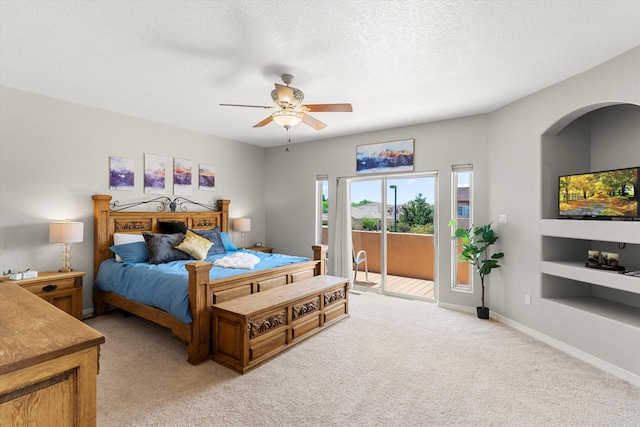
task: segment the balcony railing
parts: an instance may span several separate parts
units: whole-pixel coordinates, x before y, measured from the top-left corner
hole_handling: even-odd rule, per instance
[[[387,274],[402,277],[435,281],[435,255],[434,236],[430,234],[420,234],[388,232],[387,237]],[[381,261],[380,246],[381,232],[372,231],[352,230],[352,237],[353,245],[356,253],[361,250],[365,250],[367,254],[369,272],[381,273]],[[458,278],[460,284],[469,284],[469,268],[468,263],[458,263]],[[360,269],[364,270],[362,264]]]

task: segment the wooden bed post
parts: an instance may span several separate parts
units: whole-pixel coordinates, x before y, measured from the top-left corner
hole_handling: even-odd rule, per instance
[[[109,228],[110,202],[112,198],[110,195],[93,195],[92,198],[94,201],[94,255],[93,253],[94,264],[93,277],[96,278],[100,264],[106,259],[110,257],[109,248]],[[109,304],[99,300],[94,291],[93,299],[94,311],[94,315],[100,315],[107,314],[109,310]]]
[[[185,265],[189,273],[188,290],[190,308],[192,317],[192,336],[188,346],[188,362],[195,365],[207,361],[210,357],[211,320],[210,305],[208,297],[209,272],[213,265],[208,262],[192,262]]]
[[[94,202],[94,279],[97,274],[100,264],[111,256],[110,252],[108,248],[110,246],[108,240],[110,235],[108,230],[109,226],[110,204],[112,196],[108,195],[93,195],[92,198]]]
[[[229,225],[229,206],[230,200],[222,199],[217,201],[218,210],[222,213],[221,223],[220,227],[222,232],[228,232],[229,230],[228,223]]]
[[[328,247],[327,245],[314,245],[312,247],[314,254],[314,260],[318,260],[322,261],[316,266],[316,275],[326,275],[326,259],[327,255]]]

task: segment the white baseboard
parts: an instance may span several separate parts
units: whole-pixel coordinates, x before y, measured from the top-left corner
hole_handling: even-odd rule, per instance
[[[504,324],[551,346],[561,351],[587,363],[621,379],[637,387],[640,387],[640,376],[630,372],[558,340],[512,320],[506,317],[491,311],[490,317]],[[462,306],[453,304],[438,302],[439,307],[475,314],[476,312],[475,307]]]
[[[630,372],[574,347],[556,339],[546,335],[512,320],[504,316],[492,312],[491,317],[502,323],[528,335],[557,349],[602,370],[619,378],[637,387],[640,387],[640,376]]]
[[[454,310],[464,312],[475,314],[477,313],[475,308],[471,307],[453,304],[440,302],[437,302],[437,306],[440,307]],[[493,314],[492,312],[491,315]]]

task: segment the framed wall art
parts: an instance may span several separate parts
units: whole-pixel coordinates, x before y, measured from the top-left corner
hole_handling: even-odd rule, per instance
[[[109,189],[116,190],[123,190],[134,191],[134,160],[132,159],[110,156],[109,173]]]
[[[407,139],[397,141],[360,145],[356,148],[356,174],[374,174],[390,172],[414,171],[414,139]]]
[[[192,195],[192,161],[190,160],[180,159],[174,158],[173,171],[173,195]]]
[[[165,176],[166,172],[165,163],[165,157],[151,154],[144,154],[144,192],[148,194],[165,194]]]
[[[214,166],[201,164],[199,166],[199,189],[204,190],[208,190],[212,191],[215,187],[215,170]]]

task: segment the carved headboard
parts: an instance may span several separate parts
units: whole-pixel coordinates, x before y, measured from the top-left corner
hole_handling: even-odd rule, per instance
[[[147,211],[143,212],[125,211],[114,211],[110,195],[93,195],[94,207],[94,278],[97,274],[98,269],[102,261],[115,256],[108,248],[113,245],[113,233],[125,233],[138,234],[144,231],[155,233],[159,231],[158,223],[162,221],[180,221],[185,223],[188,229],[209,229],[219,226],[222,231],[229,232],[228,224],[229,220],[228,214],[229,200],[217,200],[217,210],[192,212],[182,211]]]

